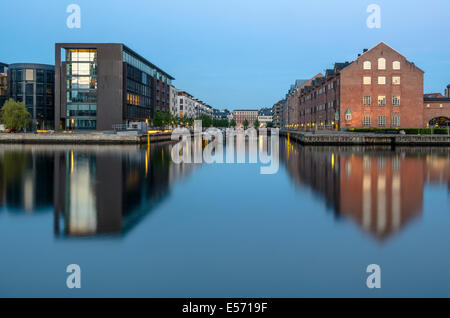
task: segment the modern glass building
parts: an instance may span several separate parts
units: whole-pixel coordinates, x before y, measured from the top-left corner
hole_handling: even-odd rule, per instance
[[[3,63],[0,63],[0,108],[3,106],[8,97],[8,65]]]
[[[54,66],[43,64],[21,63],[10,64],[8,76],[9,82],[9,97],[19,102],[23,102],[32,116],[32,121],[33,129],[52,129],[54,126],[54,86],[55,82],[54,71]]]
[[[55,48],[55,129],[87,129],[110,130],[118,126],[125,126],[135,122],[145,122],[152,119],[155,111],[170,112],[170,84],[174,78],[138,54],[122,44],[114,43],[56,43]]]

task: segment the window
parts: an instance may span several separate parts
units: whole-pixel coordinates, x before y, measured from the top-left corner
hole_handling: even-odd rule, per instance
[[[386,59],[384,58],[379,58],[378,61],[378,69],[381,70],[386,70]]]
[[[371,117],[369,116],[364,116],[363,119],[363,125],[366,126],[370,126],[371,124]]]
[[[400,116],[393,116],[392,119],[392,126],[395,127],[399,127],[400,125]]]
[[[363,64],[363,69],[366,70],[371,70],[371,62],[369,61],[365,61]]]
[[[400,77],[398,76],[394,76],[392,79],[392,84],[395,85],[400,85]]]
[[[349,121],[352,120],[352,114],[350,110],[351,109],[347,109],[345,113],[345,120]]]
[[[378,96],[378,106],[385,106],[386,104],[386,97],[384,96]]]
[[[34,70],[32,69],[26,69],[25,72],[25,80],[28,81],[34,81]]]
[[[386,117],[384,116],[378,116],[378,126],[383,127],[386,125]]]
[[[367,76],[364,76],[363,79],[363,84],[366,85],[371,85],[371,77]]]
[[[393,70],[399,70],[401,69],[401,65],[399,61],[394,61],[393,64]]]
[[[381,85],[385,85],[386,83],[386,77],[384,76],[379,76],[378,79],[378,84]]]
[[[392,98],[392,105],[395,106],[400,106],[400,96],[398,96],[394,95]]]
[[[363,105],[366,106],[371,106],[371,96],[364,96],[363,99]]]

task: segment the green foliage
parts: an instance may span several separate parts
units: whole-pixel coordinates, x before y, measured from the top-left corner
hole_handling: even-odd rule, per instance
[[[244,129],[248,129],[247,128],[249,125],[249,123],[247,119],[246,118],[243,122]]]
[[[210,117],[206,115],[202,115],[197,119],[202,121],[202,126],[203,128],[207,128],[211,127],[212,123],[212,121],[211,117]]]
[[[273,126],[273,122],[268,122],[267,124],[267,128],[272,128]]]
[[[31,115],[28,111],[25,106],[23,102],[17,102],[12,99],[6,101],[1,109],[0,117],[3,124],[8,128],[15,130],[22,130],[30,126],[31,120]]]
[[[253,125],[255,128],[259,128],[260,127],[260,123],[259,120],[255,120],[253,124]]]
[[[214,119],[212,120],[212,124],[214,127],[218,127],[225,128],[229,126],[229,123],[227,119]]]
[[[230,127],[234,128],[237,124],[235,120],[233,119],[232,119],[229,124],[229,128]]]

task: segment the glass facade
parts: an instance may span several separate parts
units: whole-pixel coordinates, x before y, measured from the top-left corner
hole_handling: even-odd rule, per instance
[[[66,49],[66,103],[67,107],[66,120],[66,128],[71,129],[96,129],[97,107],[97,49]]]
[[[9,75],[10,97],[19,102],[23,102],[32,116],[32,121],[33,129],[52,129],[54,126],[54,88],[55,82],[54,67],[50,65],[36,64],[11,64],[9,68]]]

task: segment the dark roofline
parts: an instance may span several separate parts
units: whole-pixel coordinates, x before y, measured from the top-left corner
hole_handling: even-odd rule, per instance
[[[145,58],[124,44],[122,43],[120,44],[124,47],[122,48],[127,50],[137,57],[143,60],[147,63],[149,64],[160,72],[167,76],[169,79],[174,80],[175,80],[175,78],[155,65]]]
[[[424,102],[450,102],[450,98],[449,97],[435,98],[429,97],[425,97],[424,100]]]
[[[55,69],[54,65],[47,64],[33,63],[15,63],[7,65],[9,69],[28,68],[36,68],[48,70],[53,70]]]

